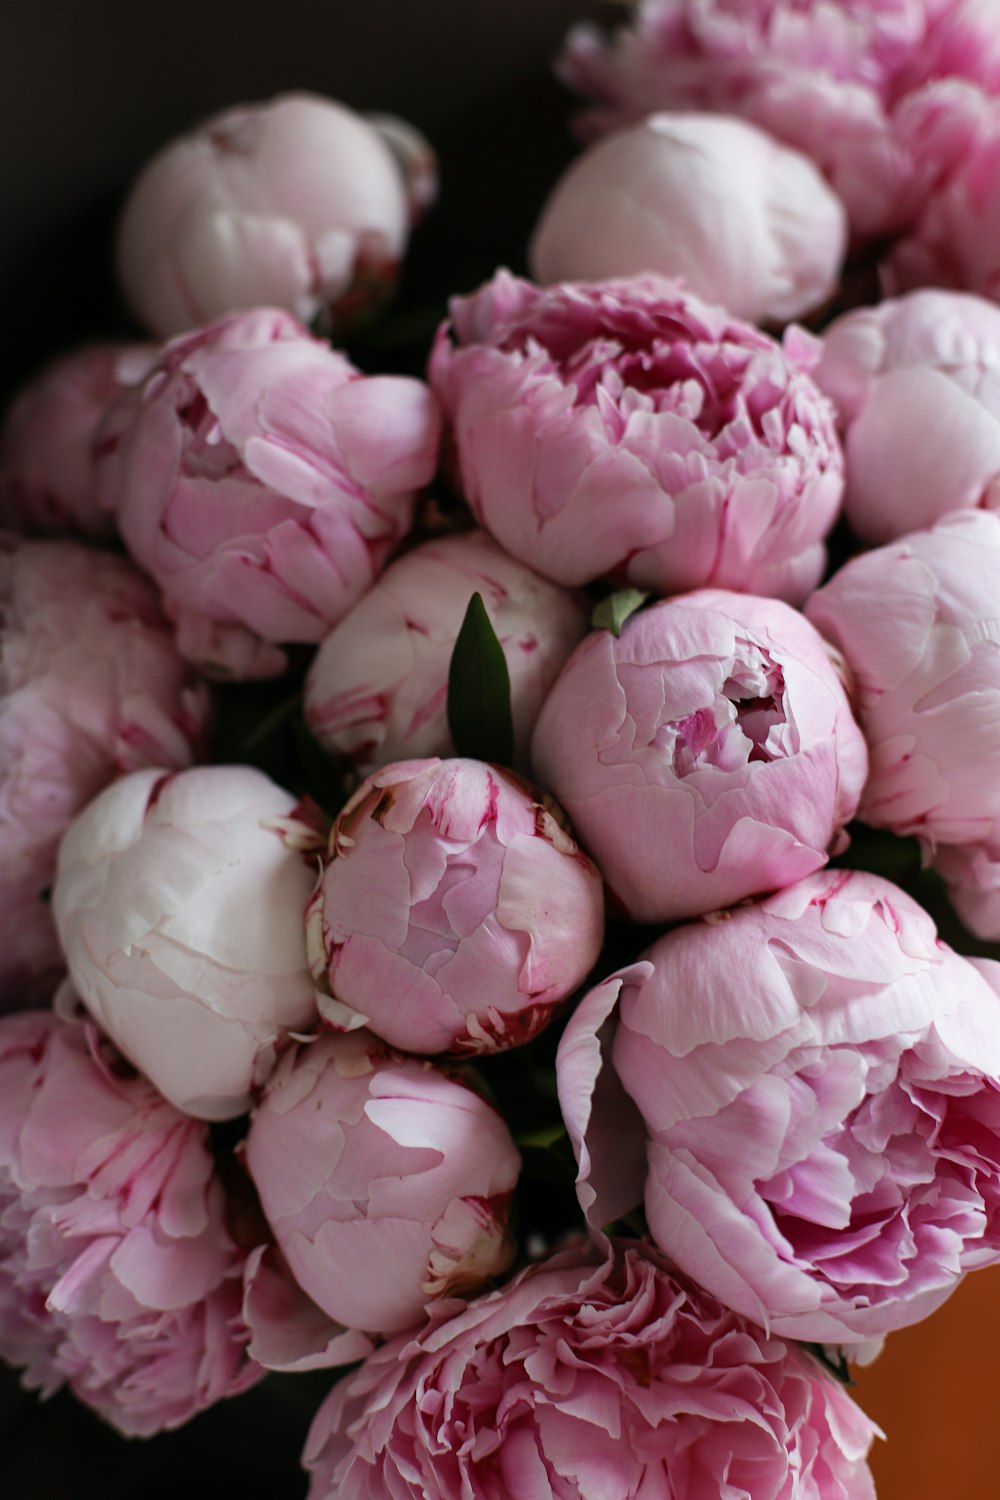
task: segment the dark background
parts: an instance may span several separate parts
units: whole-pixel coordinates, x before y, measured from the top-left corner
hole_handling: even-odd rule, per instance
[[[129,181],[156,148],[197,120],[226,106],[301,87],[326,93],[356,108],[396,113],[418,125],[440,152],[442,198],[416,235],[392,317],[429,327],[449,292],[468,290],[501,263],[523,270],[526,238],[549,187],[575,149],[566,124],[570,101],[551,75],[550,60],[573,20],[615,15],[615,5],[568,0],[177,0],[161,6],[134,0],[4,0],[0,7],[0,400],[48,357],[88,337],[131,331],[118,301],[109,263],[115,219]],[[125,1442],[64,1393],[44,1405],[19,1390],[14,1375],[0,1366],[0,1494],[4,1500],[70,1500],[91,1490],[106,1500],[191,1500],[235,1496],[243,1500],[297,1500],[307,1489],[297,1461],[309,1419],[329,1382],[322,1377],[273,1377],[261,1388],[202,1416],[177,1433],[146,1441]],[[410,364],[421,359],[425,341],[422,332],[411,337]]]

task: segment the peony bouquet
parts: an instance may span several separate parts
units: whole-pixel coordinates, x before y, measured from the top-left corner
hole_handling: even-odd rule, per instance
[[[849,1390],[854,1372],[1000,1256],[1000,266],[1000,25],[987,0],[640,0],[605,27],[577,24],[550,59],[577,99],[577,154],[529,207],[534,229],[475,267],[433,226],[450,188],[417,127],[301,89],[215,111],[160,148],[134,180],[116,224],[120,311],[103,335],[21,381],[0,433],[0,1358],[43,1400],[66,1390],[119,1435],[144,1439],[245,1410],[280,1433],[311,1500],[870,1500],[876,1425]]]

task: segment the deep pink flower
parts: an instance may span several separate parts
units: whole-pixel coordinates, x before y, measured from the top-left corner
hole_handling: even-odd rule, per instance
[[[610,887],[632,917],[645,922],[674,920],[727,906],[749,895],[787,885],[822,866],[855,812],[867,772],[867,751],[828,647],[798,612],[775,600],[706,589],[654,605],[628,619],[618,639],[606,630],[591,634],[569,659],[542,708],[531,747],[535,774],[562,804]]]
[[[782,346],[758,330],[685,292],[679,283],[652,276],[540,288],[501,271],[475,294],[451,301],[451,321],[440,330],[430,364],[431,380],[453,425],[461,484],[476,517],[510,553],[558,582],[576,586],[610,574],[663,594],[708,585],[736,588],[800,602],[818,581],[825,557],[823,539],[837,514],[842,490],[842,460],[830,404],[809,377],[821,347],[801,330],[790,330]]]
[[[19,1008],[50,997],[56,976],[64,967],[46,895],[54,880],[58,841],[86,803],[117,776],[148,765],[181,768],[195,759],[206,732],[209,705],[206,688],[179,656],[152,586],[124,560],[69,541],[24,541],[0,535],[0,959],[0,1008]]]
[[[0,1356],[23,1369],[22,1381],[46,1397],[67,1383],[76,1396],[127,1436],[145,1436],[180,1425],[220,1399],[241,1393],[264,1373],[247,1355],[248,1332],[240,1316],[243,1256],[226,1229],[223,1189],[216,1175],[205,1127],[176,1111],[109,1052],[88,1049],[86,1029],[39,1011],[0,1019]]]
[[[865,1457],[876,1430],[848,1396],[803,1353],[749,1325],[677,1275],[656,1251],[642,1243],[612,1243],[603,1264],[595,1253],[578,1249],[526,1269],[509,1285],[472,1303],[443,1306],[419,1333],[394,1339],[336,1386],[314,1419],[303,1458],[313,1477],[308,1500],[528,1500],[638,1500],[682,1496],[687,1500],[753,1495],[754,1500],[875,1500]]]
[[[141,381],[157,354],[155,346],[139,344],[106,344],[89,346],[57,360],[21,391],[8,413],[0,437],[0,520],[15,530],[34,532],[74,532],[95,540],[114,536],[114,518],[99,502],[94,450],[99,428],[110,406],[124,389]]]
[[[430,480],[436,469],[439,425],[436,403],[424,383],[407,377],[362,376],[345,357],[313,337],[286,312],[255,308],[170,342],[142,386],[122,399],[103,429],[102,493],[134,558],[160,585],[184,655],[222,676],[275,676],[286,665],[280,643],[319,641],[369,587],[410,522],[415,492]]]
[[[325,749],[352,757],[363,775],[390,761],[454,753],[446,716],[450,657],[473,592],[481,595],[508,665],[516,761],[526,769],[531,731],[548,688],[587,628],[584,601],[508,556],[484,532],[476,531],[425,542],[395,561],[320,646],[306,680],[304,710],[309,727]]]
[[[393,287],[406,244],[412,196],[433,201],[433,155],[425,142],[404,125],[403,146],[429,160],[411,188],[384,129],[333,100],[300,91],[223,111],[166,146],[148,163],[130,193],[119,230],[118,263],[125,294],[140,319],[161,336],[173,335],[235,310],[261,305],[282,306],[307,323],[322,309],[331,310],[338,326],[385,297]]]
[[[645,1205],[651,1233],[672,1262],[732,1308],[784,1336],[828,1343],[861,1343],[926,1317],[948,1297],[966,1271],[1000,1261],[1000,1005],[976,968],[942,944],[928,915],[889,881],[841,869],[814,875],[756,905],[675,929],[650,947],[642,961],[606,980],[578,1005],[562,1038],[557,1065],[561,1105],[580,1161],[580,1200],[595,1227],[626,1210],[645,1176]]]
[[[252,1118],[245,1158],[279,1247],[296,1279],[313,1302],[345,1329],[391,1334],[421,1322],[427,1302],[475,1287],[508,1267],[514,1250],[506,1228],[509,1205],[521,1162],[506,1124],[496,1110],[462,1081],[427,1062],[393,1053],[367,1031],[357,1031],[345,1036],[327,1035],[284,1056]]]

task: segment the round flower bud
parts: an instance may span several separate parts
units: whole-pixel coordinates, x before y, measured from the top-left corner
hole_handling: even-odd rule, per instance
[[[308,1500],[372,1500],[389,1494],[491,1500],[498,1496],[532,1496],[532,1500],[683,1495],[689,1500],[741,1495],[806,1500],[874,1500],[874,1487],[864,1459],[877,1429],[808,1355],[746,1323],[675,1272],[649,1245],[615,1240],[604,1261],[584,1246],[525,1269],[515,1280],[490,1295],[433,1313],[427,1327],[391,1341],[337,1384],[313,1421],[303,1459],[312,1476]]]
[[[843,206],[808,157],[781,145],[753,125],[725,115],[657,113],[598,142],[572,165],[554,187],[536,227],[528,254],[532,272],[540,282],[582,281],[647,272],[682,278],[693,293],[752,322],[785,322],[827,302],[837,287],[848,236]]]
[[[696,915],[793,882],[823,866],[857,807],[867,771],[867,751],[827,645],[802,616],[777,600],[707,590],[659,603],[630,617],[618,638],[607,631],[594,632],[574,653],[542,707],[531,748],[535,775],[558,798],[617,898],[636,921],[661,922]]]
[[[831,405],[809,377],[821,346],[801,329],[788,330],[783,347],[759,330],[699,300],[675,282],[652,276],[540,288],[501,271],[477,293],[451,302],[451,321],[441,327],[430,362],[431,381],[451,421],[461,484],[475,516],[508,552],[555,581],[573,586],[610,576],[659,593],[674,593],[706,585],[735,588],[800,602],[818,582],[825,561],[823,539],[836,517],[842,493],[842,461]]]
[[[295,799],[257,769],[211,765],[172,775],[154,770],[133,773],[108,787],[73,823],[61,845],[52,905],[69,972],[83,1003],[124,1053],[178,1109],[211,1120],[233,1118],[248,1109],[252,1090],[266,1080],[289,1029],[302,1029],[316,1017],[315,996],[306,958],[304,916],[315,875],[293,844]]]
[[[472,594],[480,593],[507,662],[517,764],[526,768],[531,731],[547,690],[587,628],[584,601],[507,556],[486,534],[478,531],[427,542],[395,561],[321,645],[306,680],[304,711],[310,729],[327,751],[352,757],[364,775],[393,760],[454,753],[447,717],[448,678],[451,655]]]
[[[314,1303],[345,1328],[392,1334],[421,1321],[426,1302],[477,1286],[508,1267],[514,1251],[506,1231],[508,1204],[518,1177],[520,1159],[504,1120],[479,1094],[432,1064],[392,1053],[368,1032],[326,1036],[282,1058],[252,1119],[246,1150],[247,1163],[279,1246],[295,1278]]]
[[[15,530],[41,533],[67,531],[98,540],[114,536],[115,521],[99,501],[94,451],[103,417],[122,391],[142,380],[158,351],[151,345],[107,344],[87,347],[57,360],[21,392],[8,412],[0,438],[0,519]]]
[[[381,301],[394,285],[407,240],[411,190],[382,131],[343,105],[302,91],[226,110],[166,146],[148,163],[131,191],[118,232],[118,265],[124,292],[138,317],[160,336],[170,336],[232,311],[266,304],[285,308],[307,323],[324,309],[332,312],[337,327]]]
[[[89,800],[122,773],[150,765],[181,768],[196,758],[206,733],[209,705],[206,688],[179,656],[152,586],[123,559],[69,541],[24,541],[0,535],[0,903],[5,917],[0,955],[0,1010],[49,1000],[63,963],[48,901],[60,838]]]
[[[930,525],[952,510],[979,507],[1000,510],[1000,309],[976,296],[930,289],[849,312],[825,329],[823,356],[814,378],[836,404],[844,433],[846,472],[845,515],[853,531],[865,541],[880,543]]]
[[[581,1162],[580,1199],[595,1226],[645,1172],[645,1206],[652,1236],[675,1265],[737,1311],[784,1337],[835,1344],[862,1343],[921,1320],[947,1299],[966,1271],[1000,1261],[1000,1008],[989,982],[939,940],[930,917],[901,890],[875,875],[839,870],[814,875],[754,906],[677,928],[580,1002],[564,1034],[557,1063],[561,1104]],[[600,1090],[602,1063],[616,1078]]]
[[[22,1383],[48,1397],[63,1385],[125,1436],[147,1436],[179,1426],[224,1397],[236,1396],[260,1379],[264,1370],[247,1356],[248,1331],[240,1315],[244,1256],[227,1231],[224,1200],[205,1126],[178,1113],[108,1050],[89,1051],[86,1028],[37,1012],[0,1018],[0,1357],[22,1369]]]
[[[870,773],[858,814],[865,822],[919,838],[930,852],[939,844],[971,844],[1000,835],[1000,653],[997,649],[997,599],[1000,592],[1000,516],[988,511],[950,515],[933,527],[851,560],[808,602],[808,616],[845,657],[855,681],[858,717],[870,746]]]
[[[556,1006],[588,975],[603,940],[603,888],[600,875],[561,825],[558,812],[537,790],[508,772],[477,760],[431,760],[396,763],[366,780],[335,821],[329,840],[329,857],[311,905],[308,942],[315,976],[331,993],[319,996],[320,1009],[330,1024],[348,1029],[365,1024],[391,1044],[416,1053],[493,1051],[528,1041],[553,1018]]]
[[[319,641],[372,584],[391,549],[409,527],[415,492],[432,478],[436,467],[439,429],[437,406],[423,382],[406,377],[364,377],[348,361],[281,311],[260,309],[238,314],[170,343],[142,386],[121,399],[102,431],[102,493],[134,558],[159,584],[183,654],[219,676],[264,677],[279,674],[287,663],[278,643]]]

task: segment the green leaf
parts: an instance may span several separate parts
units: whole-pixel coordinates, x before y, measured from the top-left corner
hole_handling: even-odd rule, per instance
[[[823,1367],[831,1375],[843,1386],[850,1388],[856,1384],[851,1376],[846,1354],[842,1349],[831,1353],[831,1347],[819,1343],[807,1342],[802,1345]]]
[[[510,700],[510,684],[507,664],[480,595],[476,592],[471,598],[452,653],[449,670],[447,708],[449,727],[457,755],[510,766],[513,755],[513,729]]]
[[[515,1137],[516,1144],[520,1147],[535,1147],[541,1149],[549,1149],[568,1136],[564,1123],[560,1122],[536,1130],[524,1132]]]
[[[591,617],[591,624],[594,629],[608,629],[616,638],[620,636],[621,628],[629,617],[650,597],[648,591],[642,591],[632,588],[627,588],[609,595],[596,606]]]

